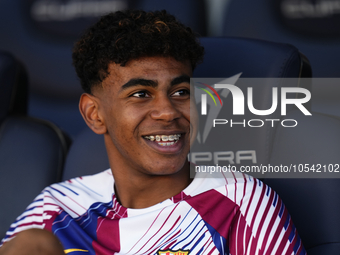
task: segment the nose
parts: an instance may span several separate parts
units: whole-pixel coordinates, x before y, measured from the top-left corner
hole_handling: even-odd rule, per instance
[[[161,97],[159,98],[154,100],[153,108],[151,112],[151,118],[157,120],[161,120],[169,122],[174,120],[180,117],[181,115],[180,111],[179,110],[175,104],[171,100],[169,97]]]

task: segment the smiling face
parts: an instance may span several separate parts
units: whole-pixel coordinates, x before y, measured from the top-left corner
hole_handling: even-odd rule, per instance
[[[172,58],[158,57],[147,57],[129,61],[124,67],[114,63],[109,65],[109,76],[103,81],[102,86],[93,88],[93,95],[83,95],[81,100],[80,107],[85,119],[94,119],[95,121],[87,121],[88,125],[97,133],[104,133],[105,141],[112,170],[118,174],[119,172],[130,177],[144,175],[154,176],[159,175],[170,175],[177,174],[183,171],[188,171],[187,156],[190,148],[190,144],[196,134],[196,118],[190,121],[190,107],[195,107],[190,98],[190,78],[192,74],[192,69],[189,62],[181,63]]]

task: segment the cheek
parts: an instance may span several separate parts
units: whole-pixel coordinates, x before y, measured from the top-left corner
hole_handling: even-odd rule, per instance
[[[190,118],[190,132],[191,134],[190,141],[191,146],[195,140],[197,134],[198,126],[198,114],[196,106],[194,101],[191,101],[190,108],[190,114],[189,112]]]
[[[128,107],[124,106],[124,107],[117,108],[117,110],[112,110],[110,114],[111,118],[110,123],[110,129],[114,131],[115,131],[115,135],[124,136],[125,140],[131,139],[133,136],[138,135],[138,128],[141,122],[145,119],[145,115],[141,109],[137,107]]]
[[[190,105],[189,109],[191,110],[189,110],[190,120],[192,122],[197,122],[198,118],[198,114],[195,102],[194,101],[190,101]]]

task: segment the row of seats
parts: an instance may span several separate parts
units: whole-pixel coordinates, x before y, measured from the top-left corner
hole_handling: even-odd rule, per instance
[[[309,59],[313,66],[314,77],[339,77],[340,73],[337,64],[340,54],[340,45],[338,29],[339,19],[335,11],[337,0],[321,0],[316,2],[312,0],[277,0],[268,2],[267,0],[184,0],[76,0],[20,0],[16,1],[4,0],[0,2],[0,48],[12,53],[26,65],[30,79],[30,87],[28,111],[30,115],[52,121],[74,138],[85,126],[79,113],[77,107],[79,97],[82,92],[80,85],[71,63],[71,56],[72,46],[83,30],[109,10],[138,9],[151,10],[166,9],[195,31],[202,36],[209,35],[208,24],[221,31],[214,34],[220,36],[231,36],[253,38],[292,44],[299,48]],[[340,87],[335,85],[314,84],[313,88],[316,92],[314,98],[313,110],[324,113],[340,116],[339,105],[336,95],[340,97]],[[323,16],[318,18],[317,11],[323,11]],[[287,14],[287,10],[296,10],[293,14]],[[214,11],[208,17],[209,9]],[[220,20],[210,22],[220,16]],[[304,12],[306,7],[310,14]],[[222,15],[216,15],[217,10]]]
[[[10,54],[6,52],[0,51],[0,177],[0,191],[2,195],[1,201],[0,220],[0,237],[4,237],[5,232],[9,225],[25,208],[36,195],[40,193],[45,186],[61,180],[65,160],[71,142],[70,138],[52,123],[44,120],[34,118],[27,115],[28,83],[27,74],[23,65]]]
[[[308,57],[313,68],[313,76],[326,78],[335,77],[340,77],[340,70],[338,66],[340,55],[340,16],[338,12],[339,0],[275,0],[271,1],[263,0],[231,0],[224,12],[224,17],[222,23],[222,35],[229,36],[252,38],[291,44],[295,46]],[[322,82],[316,82],[313,85],[314,94],[313,101],[313,110],[321,113],[335,115],[340,117],[340,86],[331,81],[326,83]]]
[[[27,87],[26,76],[21,65],[10,54],[0,52],[0,80],[4,79],[6,83],[1,83],[0,88],[10,92],[1,94],[1,107],[4,111],[0,125],[0,180],[1,204],[6,205],[6,210],[0,210],[0,235],[3,236],[9,225],[44,187],[54,182],[78,176],[97,173],[109,167],[103,139],[86,128],[75,137],[71,146],[67,135],[53,124],[29,117],[25,113],[25,105],[15,106],[25,101],[15,100],[19,87]],[[208,152],[212,154],[223,151],[236,155],[240,151],[255,151],[256,162],[235,162],[238,167],[249,163],[266,165],[313,164],[336,164],[340,154],[340,120],[333,116],[314,113],[311,105],[305,104],[307,110],[313,112],[311,116],[306,116],[298,109],[290,106],[284,118],[297,120],[298,126],[294,128],[286,128],[278,124],[273,128],[268,126],[261,128],[246,128],[241,125],[231,128],[210,132],[206,143],[196,143],[190,152]],[[282,78],[290,77],[289,82],[268,82],[257,87],[258,91],[254,96],[254,103],[257,108],[268,109],[271,104],[271,96],[272,88],[302,87],[310,91],[310,83],[299,78],[311,77],[311,67],[308,60],[292,45],[237,38],[202,38],[201,42],[206,49],[206,59],[194,72],[194,77],[228,77],[242,73],[241,78],[257,77]],[[340,243],[340,223],[338,216],[340,209],[340,179],[283,179],[267,178],[263,175],[263,180],[272,186],[283,199],[298,229],[308,254],[338,254]],[[230,96],[223,99],[226,107],[220,113],[223,118],[230,119],[235,117],[228,110],[232,105]],[[236,83],[244,93],[249,83]],[[281,113],[274,112],[271,117],[282,120]],[[255,118],[250,113],[246,112],[243,119]],[[256,116],[257,119],[264,120],[266,116]]]

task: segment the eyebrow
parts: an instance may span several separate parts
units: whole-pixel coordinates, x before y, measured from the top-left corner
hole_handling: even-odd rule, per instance
[[[140,85],[145,86],[149,86],[155,88],[158,86],[158,82],[151,80],[139,78],[134,78],[136,79],[131,79],[121,87],[121,90],[124,90],[131,87]],[[184,82],[189,83],[190,83],[190,76],[186,75],[182,75],[180,76],[175,78],[171,81],[170,85],[173,86]]]
[[[182,83],[189,83],[190,85],[190,76],[186,75],[181,75],[181,76],[174,78],[171,82],[171,86],[172,86]]]

